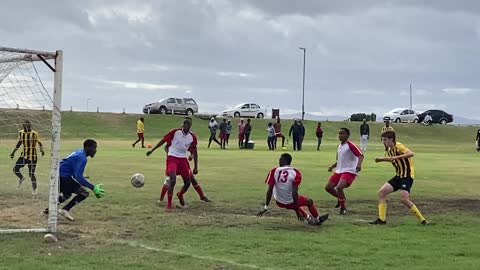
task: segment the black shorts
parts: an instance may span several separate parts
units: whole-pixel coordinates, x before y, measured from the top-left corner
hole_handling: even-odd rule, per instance
[[[71,177],[60,177],[60,193],[67,197],[69,196],[73,193],[77,194],[85,190],[80,184]]]
[[[413,184],[413,178],[409,177],[402,178],[398,176],[396,176],[387,182],[393,187],[394,191],[401,190],[402,190],[406,191],[410,193],[411,188]]]

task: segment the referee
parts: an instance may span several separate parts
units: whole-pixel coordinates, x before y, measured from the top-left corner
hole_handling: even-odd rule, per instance
[[[26,120],[23,124],[23,130],[19,131],[18,141],[10,156],[13,160],[16,152],[23,144],[23,150],[15,165],[13,169],[14,174],[19,178],[18,183],[18,187],[20,187],[25,179],[20,170],[22,168],[26,165],[28,166],[30,179],[32,184],[32,194],[35,195],[37,194],[37,183],[35,173],[37,162],[38,157],[37,150],[37,143],[38,145],[42,156],[44,156],[44,152],[42,143],[40,141],[38,133],[36,131],[32,130],[32,126],[30,120]]]

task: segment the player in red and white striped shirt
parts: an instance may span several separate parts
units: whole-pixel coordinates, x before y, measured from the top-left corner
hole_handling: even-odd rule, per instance
[[[166,170],[170,178],[169,180],[168,195],[167,210],[172,209],[172,202],[174,187],[176,183],[176,175],[178,174],[182,176],[184,183],[184,185],[179,193],[182,194],[187,191],[190,185],[190,177],[191,173],[196,175],[198,172],[197,138],[190,130],[193,121],[189,118],[185,118],[181,129],[173,129],[167,134],[163,138],[153,149],[147,152],[147,156],[149,156],[166,142],[169,146],[166,164]],[[190,166],[188,160],[188,151],[193,155],[194,163],[194,167],[193,172],[190,171]],[[183,198],[179,198],[181,202]]]
[[[258,214],[259,218],[268,211],[268,206],[273,195],[278,206],[282,208],[294,210],[296,212],[298,220],[302,221],[306,218],[309,224],[315,225],[319,225],[328,219],[328,214],[321,216],[319,216],[318,212],[313,202],[310,198],[298,194],[298,188],[301,182],[301,174],[297,169],[291,166],[292,157],[289,153],[285,153],[280,156],[279,164],[280,166],[272,169],[267,176],[266,182],[268,185],[268,189],[266,195],[266,201],[263,209]],[[305,206],[309,208],[310,216],[301,208]]]
[[[346,204],[346,197],[343,189],[350,187],[354,181],[359,171],[361,171],[361,167],[364,157],[362,152],[355,144],[348,140],[351,132],[346,128],[341,128],[339,131],[339,136],[340,144],[337,150],[337,161],[327,169],[330,173],[336,167],[336,171],[331,176],[329,181],[324,189],[338,199],[337,207],[340,207],[339,215],[343,215],[347,213]]]

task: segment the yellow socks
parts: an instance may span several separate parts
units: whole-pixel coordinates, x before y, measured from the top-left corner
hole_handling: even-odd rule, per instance
[[[379,219],[383,220],[381,221],[386,221],[386,217],[387,205],[386,203],[379,203],[378,207],[379,215]]]
[[[410,208],[410,212],[414,214],[421,222],[425,220],[424,216],[421,213],[418,209],[415,204]]]

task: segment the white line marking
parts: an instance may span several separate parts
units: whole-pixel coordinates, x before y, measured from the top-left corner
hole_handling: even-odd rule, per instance
[[[208,256],[197,255],[174,250],[166,249],[162,249],[142,244],[135,241],[119,240],[115,240],[114,243],[125,244],[134,247],[141,248],[152,251],[168,253],[175,255],[184,256],[188,256],[197,259],[212,261],[229,264],[235,266],[249,268],[253,269],[257,269],[274,270],[273,268],[266,268],[251,264],[246,264],[240,263],[226,259],[216,258]],[[277,270],[280,268],[275,268]]]

